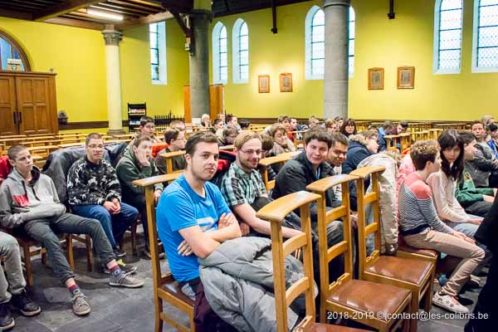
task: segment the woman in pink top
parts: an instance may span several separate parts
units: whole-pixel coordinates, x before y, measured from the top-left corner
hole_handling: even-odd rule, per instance
[[[434,203],[436,207],[439,218],[447,223],[446,224],[455,230],[461,232],[470,237],[473,238],[483,218],[466,213],[455,197],[455,191],[456,181],[461,177],[464,167],[464,153],[463,155],[464,144],[457,131],[451,129],[445,131],[439,136],[438,141],[441,151],[442,166],[439,171],[430,175],[427,181],[432,190]]]

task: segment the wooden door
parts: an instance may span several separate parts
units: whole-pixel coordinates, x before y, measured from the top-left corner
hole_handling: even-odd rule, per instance
[[[217,115],[224,112],[224,86],[221,84],[213,84],[215,85],[210,85],[209,89],[210,91],[210,116],[211,122],[215,122],[214,121],[217,117]]]
[[[33,76],[16,77],[17,99],[17,109],[21,114],[19,126],[21,134],[56,133],[57,128],[54,128],[54,120],[57,121],[53,103],[51,81],[53,77]]]
[[[0,135],[14,135],[18,134],[18,130],[15,117],[17,116],[16,111],[15,79],[11,76],[0,76]]]

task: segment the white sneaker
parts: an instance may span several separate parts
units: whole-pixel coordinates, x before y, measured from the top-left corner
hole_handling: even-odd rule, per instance
[[[458,300],[452,296],[443,294],[436,292],[433,297],[432,300],[433,304],[434,304],[442,308],[455,313],[460,313],[464,314],[469,313],[469,309],[458,302]]]

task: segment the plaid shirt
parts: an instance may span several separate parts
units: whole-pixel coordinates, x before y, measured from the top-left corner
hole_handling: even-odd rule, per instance
[[[228,170],[223,177],[221,185],[221,191],[224,198],[230,208],[246,203],[251,205],[257,197],[266,196],[267,194],[261,175],[258,170],[253,170],[249,173],[247,173],[238,166],[236,162],[233,162]]]

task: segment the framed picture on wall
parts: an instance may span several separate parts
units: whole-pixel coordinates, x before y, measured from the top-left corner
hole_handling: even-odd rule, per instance
[[[414,89],[414,85],[415,67],[411,66],[403,66],[397,68],[397,88],[400,89]]]
[[[383,90],[384,88],[384,68],[376,67],[377,68],[372,68],[368,69],[368,89],[371,90]]]
[[[270,91],[270,76],[268,75],[258,75],[258,92],[261,93],[269,93]]]
[[[291,92],[293,91],[292,78],[292,73],[281,73],[280,76],[280,92]]]

